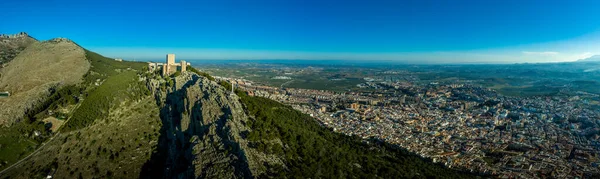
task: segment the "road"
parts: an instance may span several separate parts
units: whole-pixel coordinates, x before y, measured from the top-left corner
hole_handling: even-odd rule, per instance
[[[14,167],[20,164],[32,156],[37,153],[47,144],[54,140],[56,136],[57,136],[61,133],[59,132],[57,132],[53,137],[45,142],[33,152],[24,158],[22,159],[10,166],[1,171],[0,172],[0,176],[2,176],[5,172]]]
[[[42,145],[37,149],[33,152],[24,158],[20,160],[8,167],[1,171],[0,172],[0,176],[2,176],[5,172],[14,167],[18,165],[40,151],[45,145],[51,142],[55,139],[56,136],[60,135],[60,132],[56,132],[50,139],[42,143]],[[55,131],[60,131],[61,128],[66,125],[70,118],[69,118]],[[80,103],[76,105],[75,109],[77,109],[80,105],[82,103]],[[69,114],[69,116],[71,116],[73,112],[72,110]]]
[[[283,86],[293,82],[295,80],[290,80],[292,81],[288,81],[280,85],[280,88],[283,88]]]

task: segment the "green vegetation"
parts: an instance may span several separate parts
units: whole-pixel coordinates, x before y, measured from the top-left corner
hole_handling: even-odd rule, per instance
[[[174,82],[172,78],[165,78],[166,82],[166,86],[170,88],[172,88],[173,87],[175,82]]]
[[[550,87],[538,86],[533,86],[529,87],[504,87],[497,90],[500,93],[504,95],[511,96],[521,97],[536,96],[551,96],[556,95],[560,92],[559,88]]]
[[[276,66],[260,67],[252,66],[245,66],[237,64],[227,64],[229,65],[217,66],[211,65],[203,66],[206,72],[219,76],[227,77],[242,78],[270,86],[289,88],[297,88],[323,90],[344,91],[357,88],[356,85],[365,82],[362,78],[361,74],[357,74],[356,70],[352,69],[347,69],[323,70],[307,68],[296,68],[296,66],[286,66],[281,68],[285,68],[289,67],[291,71],[282,70]],[[292,79],[272,79],[277,76],[286,76]]]
[[[313,118],[290,107],[266,98],[248,96],[245,92],[237,90],[237,93],[249,114],[256,118],[248,123],[252,130],[247,136],[251,146],[262,152],[279,156],[285,160],[286,170],[280,166],[266,166],[267,172],[261,178],[293,176],[300,178],[374,178],[375,176],[389,178],[434,178],[443,176],[449,178],[468,178],[473,176],[433,164],[422,158],[403,149],[372,139],[366,142],[357,137],[352,137],[337,133],[319,125]],[[229,87],[229,83],[221,82],[224,87]],[[276,140],[281,140],[283,145],[277,143]]]
[[[159,115],[159,110],[155,103],[154,98],[147,96],[137,102],[123,103],[118,109],[112,110],[108,118],[108,122],[96,123],[81,130],[59,134],[38,152],[21,164],[3,174],[2,178],[43,178],[52,170],[56,170],[55,177],[74,178],[116,178],[138,178],[140,173],[142,164],[149,159],[152,151],[156,144],[161,126]],[[24,140],[20,145],[31,143]]]
[[[0,169],[6,167],[32,152],[37,148],[37,146],[51,137],[50,126],[41,121],[48,116],[48,111],[57,109],[58,107],[77,103],[79,94],[82,94],[82,88],[76,85],[68,85],[57,90],[55,89],[51,89],[51,95],[44,100],[25,112],[24,120],[16,123],[13,126],[0,128]],[[55,113],[56,116],[64,118],[65,114]]]
[[[360,89],[355,85],[365,82],[364,78],[372,78],[378,81],[386,81],[407,82],[424,85],[434,82],[441,84],[468,84],[490,88],[495,90],[502,95],[522,97],[562,95],[573,95],[578,91],[600,94],[600,88],[596,87],[600,84],[600,73],[596,70],[600,68],[600,63],[557,63],[535,64],[477,65],[415,65],[393,64],[354,64],[350,62],[325,64],[314,62],[283,63],[270,61],[253,61],[255,62],[235,63],[227,62],[202,65],[203,70],[212,74],[225,77],[242,78],[261,84],[277,87],[297,88],[340,91],[361,91],[370,89]],[[292,79],[272,79],[276,76],[287,76]]]
[[[199,75],[207,78],[212,81],[215,81],[214,77],[210,76],[209,74],[204,72],[200,72],[200,71],[196,69],[191,66],[187,66],[186,68],[195,73]]]
[[[68,114],[53,112],[58,119],[68,119],[61,129],[61,133],[56,138],[28,160],[33,161],[19,166],[6,176],[20,176],[24,178],[39,178],[55,168],[57,176],[64,176],[68,178],[88,178],[97,177],[110,178],[116,176],[136,177],[141,164],[149,158],[152,145],[150,141],[155,140],[160,126],[157,109],[152,98],[148,96],[150,92],[143,81],[139,81],[140,71],[145,73],[146,63],[140,62],[119,62],[90,51],[86,51],[86,57],[91,64],[90,70],[83,78],[83,83],[63,87],[58,89],[39,106],[29,111],[26,115],[32,119],[27,121],[35,121],[47,115],[48,110],[76,104],[76,108]],[[5,131],[0,130],[0,134],[4,133],[19,134],[15,136],[6,136],[12,141],[4,142],[0,136],[0,144],[13,142],[12,146],[6,145],[0,147],[0,151],[9,150],[14,152],[5,152],[15,158],[1,158],[6,166],[34,151],[39,144],[50,136],[43,133],[41,137],[30,137],[32,132],[47,128],[42,122],[29,122],[27,126],[23,125],[23,132]],[[110,122],[98,124],[94,122],[100,119],[104,119]],[[130,164],[136,162],[140,165],[117,165],[126,162]]]
[[[15,123],[13,126],[0,128],[0,169],[7,167],[20,159],[24,157],[36,149],[39,144],[44,141],[49,137],[47,130],[43,122],[38,121],[30,123],[28,122],[23,122]],[[34,131],[40,132],[40,136],[35,136]]]
[[[90,71],[84,77],[85,83],[92,83],[99,79],[102,80],[119,73],[124,70],[126,70],[129,68],[134,70],[143,71],[144,67],[147,67],[147,63],[139,62],[121,61],[121,62],[102,56],[94,52],[88,51],[90,50],[85,50],[86,58],[90,61],[91,65]]]
[[[177,77],[181,75],[181,72],[180,71],[176,71],[175,73],[170,76],[173,77]]]
[[[63,106],[72,104],[76,104],[79,100],[78,97],[83,91],[83,89],[76,85],[68,85],[70,86],[65,86],[61,88],[57,91],[51,88],[51,95],[42,102],[38,104],[34,107],[27,111],[25,116],[25,120],[33,121],[40,120],[45,118],[48,110],[56,110],[59,106]]]
[[[116,61],[93,52],[86,50],[86,58],[90,61],[91,65],[90,71],[84,77],[84,83],[82,88],[87,88],[87,92],[83,92],[86,98],[76,110],[71,118],[62,129],[68,131],[82,128],[91,124],[97,119],[101,118],[105,118],[109,110],[119,102],[128,99],[139,99],[145,95],[150,94],[144,83],[138,81],[138,74],[134,71],[142,71],[147,65],[142,62]],[[101,83],[97,88],[94,83]]]
[[[45,117],[48,110],[54,110],[62,106],[75,104],[79,102],[79,98],[82,94],[84,97],[88,95],[88,91],[93,91],[94,86],[90,83],[100,80],[104,80],[109,77],[117,75],[124,71],[131,72],[127,69],[141,70],[145,67],[144,63],[138,62],[126,62],[128,61],[119,62],[109,58],[104,57],[96,53],[85,50],[87,59],[89,60],[92,65],[89,72],[84,77],[85,83],[81,84],[64,86],[57,89],[50,89],[51,95],[42,102],[26,112],[25,118],[31,121],[39,120]],[[111,80],[113,83],[119,80]],[[131,78],[132,74],[127,73]],[[106,86],[114,84],[110,83]],[[120,77],[126,76],[124,75]]]
[[[92,91],[76,110],[71,118],[63,128],[64,131],[68,131],[85,127],[93,123],[97,119],[103,118],[107,117],[109,110],[121,102],[128,99],[137,100],[145,96],[151,94],[143,82],[138,81],[137,73],[133,71],[127,71],[110,77],[96,89]]]
[[[131,157],[137,157],[140,162],[147,160],[135,150],[144,147],[144,154],[149,156],[150,146],[148,142],[157,136],[155,127],[149,127],[143,124],[157,126],[158,120],[148,121],[149,108],[154,109],[152,98],[148,97],[149,92],[144,82],[140,82],[137,71],[145,71],[146,63],[140,62],[119,62],[86,50],[86,58],[92,65],[83,79],[83,83],[50,89],[50,95],[33,108],[27,111],[23,121],[15,123],[10,127],[0,128],[0,169],[7,167],[34,151],[41,143],[47,141],[52,135],[49,130],[50,126],[41,121],[52,114],[48,111],[53,110],[53,115],[60,119],[69,119],[61,129],[66,135],[59,135],[45,147],[32,159],[38,161],[27,166],[27,170],[16,169],[12,171],[30,171],[26,178],[40,178],[33,175],[45,176],[50,169],[56,168],[56,157],[60,158],[61,170],[57,173],[64,172],[62,176],[77,177],[84,171],[109,171],[109,173],[85,172],[82,176],[113,176],[117,166],[112,163],[121,160],[132,161]],[[128,129],[137,126],[142,129],[129,132],[123,136],[117,135],[129,130],[120,129],[114,124],[101,130],[90,128],[73,133],[66,132],[89,126],[99,119],[116,120],[120,118],[129,118],[128,123],[140,123],[126,125]],[[124,110],[118,105],[129,105],[141,100],[146,100],[143,106],[134,106],[130,112],[124,112],[117,116],[111,116],[115,111]],[[110,137],[97,140],[97,131],[109,132]],[[91,150],[89,145],[103,146],[96,151],[96,157],[90,156]],[[67,106],[76,107],[74,111],[65,113],[57,111]],[[81,161],[85,158],[90,159],[83,162],[88,168],[74,164],[73,161]],[[120,176],[137,176],[134,172],[129,173],[121,171]],[[129,166],[121,170],[133,171],[140,166]],[[135,142],[125,141],[130,136],[135,136]],[[152,111],[150,118],[157,118],[157,111]],[[103,165],[102,161],[103,157],[107,158]],[[81,156],[74,158],[78,152]],[[60,150],[66,148],[65,152]],[[47,153],[54,153],[52,156]],[[80,135],[85,132],[85,136]],[[143,143],[141,139],[146,139]]]

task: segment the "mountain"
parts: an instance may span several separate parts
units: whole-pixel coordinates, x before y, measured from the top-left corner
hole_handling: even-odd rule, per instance
[[[12,60],[5,64],[4,68],[0,69],[0,91],[7,91],[11,93],[11,98],[0,98],[0,125],[9,125],[17,120],[22,119],[24,114],[33,108],[51,94],[52,91],[66,85],[72,85],[78,83],[90,67],[90,63],[85,59],[85,54],[83,49],[71,41],[66,39],[58,38],[42,42],[34,42],[21,52]],[[9,39],[19,39],[23,40],[32,37],[26,36],[9,37]]]
[[[133,102],[142,103],[141,94],[148,91],[144,84],[138,81],[137,73],[148,64],[140,62],[119,62],[84,49],[70,40],[62,38],[58,38],[47,41],[33,43],[20,53],[0,71],[4,75],[0,76],[0,91],[9,91],[11,96],[0,99],[0,120],[2,124],[0,128],[0,171],[0,177],[13,170],[20,174],[24,171],[12,168],[21,167],[20,162],[42,159],[37,154],[44,150],[53,150],[51,155],[43,155],[57,159],[69,153],[63,153],[53,147],[60,147],[66,142],[63,137],[78,135],[69,139],[74,140],[71,147],[76,147],[90,149],[86,146],[79,146],[87,142],[95,142],[96,139],[79,141],[88,137],[98,137],[102,134],[96,131],[112,132],[115,127],[102,125],[88,125],[83,129],[73,132],[71,126],[82,125],[82,121],[99,118],[106,119],[115,119],[107,115],[112,108],[111,114],[124,111],[129,115],[117,116],[119,123],[112,124],[126,125],[128,130],[142,131],[142,129],[136,130],[133,126],[144,126],[143,130],[153,130],[137,122],[147,123],[149,117],[147,113],[141,117],[128,111],[134,109],[127,106],[116,106],[122,102]],[[123,135],[134,136],[134,135],[122,131]],[[140,120],[124,121],[123,120],[140,118]],[[81,136],[82,133],[91,135]],[[151,110],[150,106],[144,110]],[[38,176],[25,176],[29,178]],[[59,138],[63,139],[60,143]]]
[[[4,34],[0,35],[0,68],[2,68],[4,64],[9,62],[13,59],[22,51],[27,47],[37,41],[36,39],[30,36],[26,33],[24,32],[20,32],[22,33],[12,35],[8,35]]]
[[[472,174],[446,168],[396,146],[374,139],[364,139],[340,134],[322,126],[313,118],[290,107],[266,98],[249,96],[243,91],[230,92],[231,85],[224,81],[218,81],[208,75],[189,66],[190,70],[165,77],[157,73],[148,72],[146,63],[123,61],[119,62],[84,49],[72,49],[83,54],[85,73],[71,73],[72,79],[63,80],[65,85],[57,85],[34,109],[27,112],[28,120],[16,121],[9,127],[0,128],[0,176],[11,178],[42,178],[49,175],[56,178],[474,178]],[[41,50],[36,54],[38,59],[54,54],[62,54],[63,51]],[[42,67],[30,68],[19,67],[28,74],[43,73]],[[23,52],[12,61],[8,67],[28,61],[20,55],[31,53]],[[51,59],[65,59],[64,55]],[[59,65],[53,68],[66,69]]]
[[[578,60],[577,62],[600,62],[600,55],[595,55],[593,56],[592,56],[588,58]]]

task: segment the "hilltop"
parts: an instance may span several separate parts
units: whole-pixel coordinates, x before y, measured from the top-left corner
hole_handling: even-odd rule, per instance
[[[27,47],[32,44],[36,42],[38,42],[38,40],[30,36],[26,33],[25,32],[21,32],[21,33],[9,35],[3,34],[0,35],[0,70],[4,65],[4,64],[9,62],[13,59],[22,51]]]
[[[32,109],[51,94],[51,91],[56,90],[63,86],[72,85],[80,82],[83,75],[87,72],[90,67],[90,63],[86,60],[84,50],[79,46],[68,40],[56,39],[40,42],[34,42],[21,52],[11,61],[6,64],[0,71],[2,75],[0,78],[0,91],[7,91],[11,93],[11,97],[7,98],[0,98],[0,125],[11,125],[15,120],[22,119],[25,112]],[[29,38],[28,36],[13,38]]]
[[[44,144],[50,147],[53,143],[52,139],[59,138],[59,131],[67,129],[74,124],[69,122],[74,114],[87,114],[91,117],[106,117],[87,111],[103,111],[107,108],[100,108],[96,105],[114,105],[118,101],[97,100],[112,97],[128,97],[130,90],[127,86],[131,85],[137,77],[136,71],[140,71],[147,64],[139,62],[117,62],[113,59],[104,57],[84,49],[69,39],[63,38],[56,38],[46,41],[33,43],[20,53],[0,71],[4,75],[0,76],[0,91],[9,91],[11,96],[0,99],[0,169],[4,169],[31,154],[35,154],[36,149],[44,149]],[[93,100],[84,100],[89,97]],[[115,88],[124,90],[112,90]]]

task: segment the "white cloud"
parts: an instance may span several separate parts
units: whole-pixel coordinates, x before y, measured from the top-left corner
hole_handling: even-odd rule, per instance
[[[590,52],[586,52],[584,53],[575,55],[574,59],[577,60],[584,59],[594,56],[594,54]]]
[[[530,55],[535,55],[552,56],[560,54],[558,53],[560,52],[548,51],[522,51],[523,54]]]

